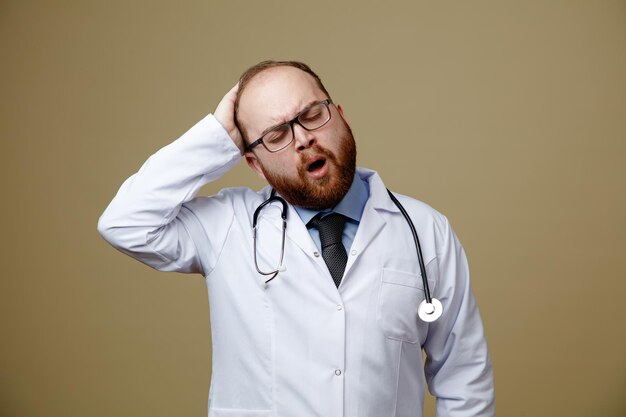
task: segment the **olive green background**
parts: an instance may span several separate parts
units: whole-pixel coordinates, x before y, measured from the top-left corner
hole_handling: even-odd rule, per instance
[[[0,308],[0,415],[9,417],[140,416],[206,416],[210,371],[209,315],[203,277],[157,272],[115,251],[97,235],[96,221],[125,178],[134,173],[148,156],[174,139],[210,111],[246,67],[266,58],[303,60],[312,65],[349,118],[357,140],[360,164],[378,170],[390,189],[420,198],[448,216],[466,250],[494,364],[498,416],[626,416],[626,283],[626,1],[329,1],[305,2],[239,1],[0,1],[0,113],[2,197]],[[202,189],[204,195],[226,186],[263,186],[242,163],[221,180]],[[433,416],[433,401],[428,400],[427,416]]]

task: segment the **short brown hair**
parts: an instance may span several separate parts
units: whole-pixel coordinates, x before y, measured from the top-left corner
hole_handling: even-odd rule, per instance
[[[239,78],[239,87],[235,98],[234,115],[234,120],[236,125],[244,137],[246,137],[239,123],[238,118],[239,103],[243,91],[254,76],[268,69],[281,66],[290,66],[301,70],[312,76],[316,82],[319,88],[323,91],[326,96],[330,99],[330,95],[324,86],[319,76],[305,63],[298,61],[287,61],[265,60],[254,65],[247,69]]]

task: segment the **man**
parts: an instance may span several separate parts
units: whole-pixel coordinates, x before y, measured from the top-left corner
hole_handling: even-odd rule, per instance
[[[98,223],[99,232],[116,248],[159,270],[204,274],[207,283],[212,326],[213,362],[208,416],[274,417],[341,416],[350,417],[421,416],[426,382],[437,399],[438,416],[494,416],[493,377],[480,316],[469,285],[469,274],[464,251],[445,217],[424,203],[398,195],[415,225],[420,239],[430,290],[443,304],[443,315],[431,324],[419,319],[417,310],[425,295],[412,233],[398,207],[393,203],[377,173],[363,168],[355,169],[356,145],[342,107],[334,102],[315,73],[303,63],[266,61],[249,69],[219,103],[213,115],[207,116],[174,142],[152,155],[135,175],[126,180]],[[249,166],[272,186],[257,192],[245,188],[225,189],[213,197],[194,197],[201,186],[220,177],[240,160],[243,153]],[[286,232],[283,228],[281,201],[274,199],[256,211],[271,196],[272,190],[286,201]],[[422,348],[427,354],[426,364],[422,364]]]

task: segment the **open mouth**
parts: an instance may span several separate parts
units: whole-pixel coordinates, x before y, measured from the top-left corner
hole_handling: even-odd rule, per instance
[[[323,168],[326,163],[326,160],[322,158],[313,161],[308,165],[307,170],[307,171],[311,173],[321,169],[322,168]]]
[[[319,156],[314,158],[307,162],[306,169],[308,175],[313,179],[318,180],[324,178],[328,173],[329,165],[326,158],[322,156]]]

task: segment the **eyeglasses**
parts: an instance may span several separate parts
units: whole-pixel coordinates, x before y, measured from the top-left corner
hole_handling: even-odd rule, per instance
[[[277,152],[289,146],[294,141],[294,134],[293,125],[296,123],[306,130],[310,131],[323,127],[331,118],[331,113],[329,107],[331,99],[326,99],[311,104],[299,113],[296,117],[289,121],[271,128],[266,131],[261,137],[248,145],[245,150],[248,151],[261,144],[270,152]]]

